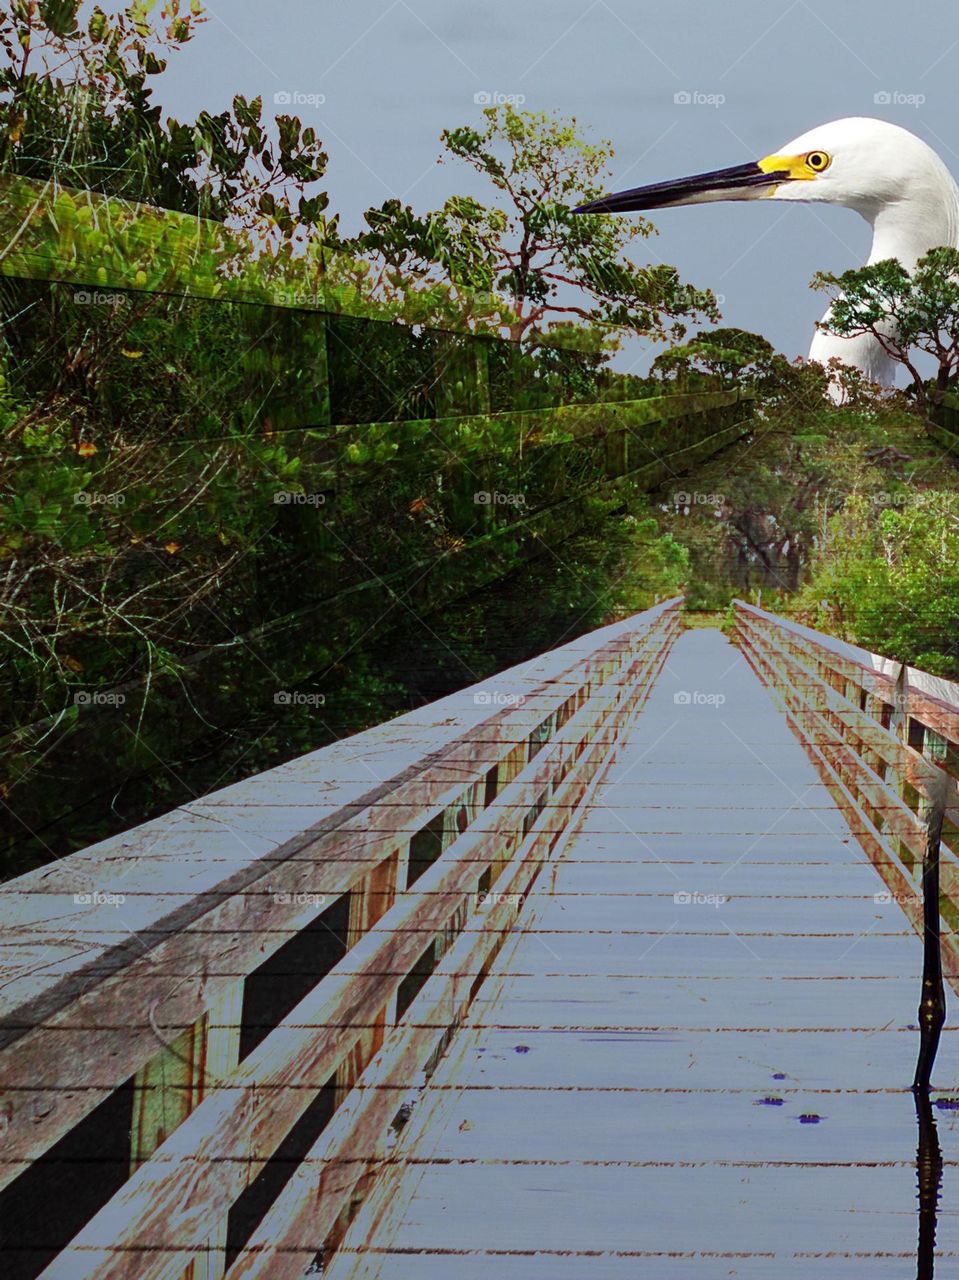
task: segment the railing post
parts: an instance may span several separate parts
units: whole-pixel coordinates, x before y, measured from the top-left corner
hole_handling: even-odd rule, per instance
[[[860,701],[864,715],[881,727],[882,721],[882,700],[873,692],[867,689],[862,694]],[[866,747],[863,752],[863,757],[868,766],[883,780],[885,776],[885,763],[877,750]]]
[[[347,954],[394,903],[397,889],[398,852],[378,863],[350,892],[349,917],[346,941]],[[395,1001],[391,1001],[381,1011],[373,1025],[364,1030],[338,1070],[336,1078],[336,1104],[338,1105],[382,1044],[387,1026],[395,1022]]]
[[[458,802],[443,813],[443,827],[441,835],[441,853],[472,825],[483,807],[485,780],[477,780],[464,793]],[[472,903],[466,902],[454,913],[444,931],[436,938],[435,959],[437,964],[453,939],[463,928],[471,908],[475,906],[475,897]],[[477,882],[481,873],[477,870]]]
[[[374,867],[361,883],[351,890],[346,946],[347,954],[395,902],[401,865],[404,878],[409,859],[397,851]],[[395,1025],[398,1016],[395,992],[373,1021],[373,1025],[364,1030],[336,1072],[335,1107],[340,1106],[365,1068],[381,1047],[389,1028]],[[352,1195],[341,1211],[332,1239],[327,1244],[334,1246],[348,1227],[366,1193],[369,1176],[368,1169],[357,1181]]]
[[[895,735],[904,747],[911,746],[921,753],[923,749],[924,727],[909,716],[908,665],[902,662],[897,678],[893,698],[893,707],[888,730]],[[893,837],[892,842],[897,854],[913,877],[922,874],[921,860],[902,839]],[[910,784],[902,770],[895,768],[891,784],[898,799],[907,807],[914,807],[909,805]],[[913,730],[914,723],[918,732],[917,736]]]
[[[150,1157],[169,1135],[238,1065],[243,982],[238,979],[223,993],[200,1019],[165,1047],[135,1074],[133,1089],[133,1115],[131,1137],[131,1173]],[[224,1276],[228,1221],[225,1216],[181,1276],[183,1280],[220,1280]]]
[[[439,332],[437,336],[437,351],[434,396],[437,417],[488,413],[490,409],[490,396],[487,347],[483,340],[466,334]]]

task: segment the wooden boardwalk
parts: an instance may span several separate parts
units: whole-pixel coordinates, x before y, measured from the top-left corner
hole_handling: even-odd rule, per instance
[[[955,997],[959,990],[959,686],[736,601],[733,644],[717,630],[685,630],[678,598],[585,635],[449,697],[238,783],[0,886],[0,1272],[11,1280],[345,1280],[621,1280],[638,1275],[668,1280],[931,1277],[933,1226],[938,1280],[959,1273],[957,1143]],[[952,995],[931,1098],[917,1115],[911,1092],[922,947],[919,884],[929,808],[944,789],[941,944]],[[927,1170],[920,1213],[916,1171]]]
[[[742,656],[718,631],[689,631],[680,636],[646,706],[601,778],[584,818],[532,890],[513,932],[413,1113],[393,1160],[385,1165],[326,1274],[332,1279],[438,1280],[493,1276],[508,1280],[597,1280],[641,1275],[688,1280],[722,1277],[900,1277],[916,1273],[916,1119],[910,1092],[922,948],[901,907],[889,894],[785,719]],[[940,1211],[937,1245],[944,1277],[959,1270],[959,1224],[947,1193]],[[946,1189],[955,1177],[959,1142],[948,1110],[938,1110]],[[953,1078],[955,1036],[945,1034],[938,1078]]]

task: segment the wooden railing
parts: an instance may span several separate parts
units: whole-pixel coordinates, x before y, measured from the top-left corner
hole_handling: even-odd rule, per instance
[[[932,411],[932,421],[927,428],[934,439],[949,452],[959,456],[959,395],[953,392],[946,395],[943,402]]]
[[[761,679],[777,693],[790,722],[846,816],[850,827],[917,931],[922,934],[921,880],[929,790],[945,771],[949,777],[941,854],[941,889],[942,945],[946,975],[959,993],[959,793],[959,685],[883,657],[736,600],[737,639],[742,651]]]
[[[480,984],[544,862],[555,854],[623,728],[639,710],[681,625],[677,599],[585,637],[431,705],[264,773],[0,887],[0,1110],[5,1126],[0,1213],[12,1275],[80,1280],[300,1276],[319,1253],[333,1248],[416,1080],[428,1072]]]

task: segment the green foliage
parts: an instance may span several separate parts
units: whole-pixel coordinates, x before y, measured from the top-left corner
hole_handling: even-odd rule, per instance
[[[816,627],[932,673],[954,678],[959,677],[959,493],[933,491],[904,494],[902,503],[878,513],[865,495],[850,497],[831,520],[812,575],[797,603],[799,617]]]
[[[491,304],[516,341],[562,317],[577,317],[601,331],[617,326],[651,336],[682,335],[684,320],[716,315],[713,296],[681,282],[674,267],[635,266],[626,252],[636,239],[648,237],[654,228],[646,219],[574,214],[572,208],[599,195],[612,153],[608,143],[590,144],[580,136],[575,120],[562,120],[542,113],[520,112],[508,106],[486,108],[483,128],[469,126],[443,131],[446,158],[465,163],[487,180],[506,207],[486,206],[473,197],[451,196],[442,209],[420,216],[393,198],[365,215],[369,229],[352,244],[382,262],[382,273],[399,272],[428,276],[432,273],[475,292],[491,291]],[[583,302],[571,301],[571,290],[582,290]]]
[[[666,378],[672,376],[686,383],[691,372],[718,374],[723,386],[731,386],[738,382],[753,382],[768,378],[776,370],[774,349],[768,341],[759,335],[735,328],[719,328],[709,331],[702,331],[687,343],[669,349],[658,356],[652,366],[652,374]]]
[[[621,475],[634,440],[633,468],[712,428],[697,397],[683,398],[673,418],[650,399],[655,386],[608,370],[608,326],[620,305],[658,326],[663,305],[700,303],[656,273],[614,277],[615,230],[529,205],[529,235],[561,235],[567,262],[604,277],[591,325],[543,322],[553,286],[539,282],[533,261],[509,283],[526,319],[523,344],[498,337],[518,316],[501,294],[503,266],[484,278],[498,221],[463,198],[448,207],[456,241],[444,263],[415,283],[382,255],[371,262],[331,248],[336,228],[314,186],[326,161],[313,134],[288,116],[266,123],[260,101],[235,97],[230,111],[162,123],[150,83],[202,19],[198,7],[138,0],[113,17],[72,3],[22,3],[0,19],[0,440],[0,708],[13,731],[3,742],[10,813],[43,836],[34,854],[68,846],[49,824],[68,811],[73,845],[382,718],[410,696],[386,655],[395,635],[404,661],[432,634],[501,666],[511,644],[547,644],[675,590],[687,572],[684,550],[631,507]],[[510,120],[522,167],[595,163],[567,129]],[[468,637],[457,628],[491,585],[508,583],[519,603],[503,637],[474,609]],[[400,230],[425,263],[443,247],[410,224]],[[275,703],[277,689],[302,690],[325,703]],[[605,396],[622,401],[612,412],[590,402]],[[455,682],[474,677],[461,662]]]
[[[855,379],[847,381],[849,402],[838,408],[827,396],[827,375],[817,364],[790,365],[774,356],[770,373],[755,383],[759,397],[751,434],[720,457],[703,463],[693,475],[671,482],[664,496],[663,526],[689,546],[692,568],[688,607],[710,609],[724,607],[731,596],[763,593],[764,604],[785,609],[814,564],[825,524],[852,494],[866,495],[876,515],[911,491],[928,485],[959,486],[959,475],[943,461],[941,449],[924,433],[916,416],[894,400],[870,397]]]
[[[813,284],[831,295],[830,315],[823,326],[843,337],[871,334],[894,361],[908,370],[914,395],[928,420],[959,377],[959,250],[946,246],[933,249],[920,259],[914,271],[909,272],[895,259],[886,259],[840,275],[817,273]],[[937,375],[928,383],[916,367],[914,353],[919,351],[933,358]]]
[[[80,0],[49,0],[40,4],[20,0],[0,12],[0,172],[134,200],[238,225],[261,226],[265,221],[284,236],[322,225],[326,196],[306,193],[305,187],[324,176],[327,159],[313,132],[293,117],[279,116],[272,131],[262,119],[262,100],[235,96],[231,109],[214,115],[202,111],[193,125],[162,119],[160,107],[152,101],[152,80],[164,71],[168,56],[186,45],[205,18],[200,3],[166,0],[155,17],[156,0],[137,0],[112,16],[96,5],[83,26]]]
[[[460,600],[449,616],[443,643],[429,657],[441,673],[445,669],[455,676],[457,662],[466,661],[478,677],[538,653],[566,639],[643,609],[682,592],[689,576],[689,558],[685,548],[670,535],[662,536],[646,499],[634,496],[610,513],[608,502],[593,498],[591,515],[578,532],[568,533],[491,587]]]

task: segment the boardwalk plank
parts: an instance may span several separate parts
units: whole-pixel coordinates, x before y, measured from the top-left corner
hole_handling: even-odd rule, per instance
[[[565,855],[530,895],[521,933],[501,953],[448,1062],[441,1065],[411,1119],[398,1155],[363,1209],[328,1273],[331,1280],[363,1276],[394,1280],[461,1278],[596,1280],[648,1273],[671,1280],[721,1277],[899,1277],[915,1267],[915,1120],[910,1093],[921,952],[912,928],[854,838],[818,774],[759,681],[717,632],[696,631],[678,640],[665,672]],[[945,1260],[959,1258],[959,1218],[942,1215],[937,1244]],[[959,1162],[959,1138],[938,1111],[947,1178]],[[673,701],[677,691],[723,696],[726,701]],[[959,1041],[947,1032],[941,1057],[944,1076]],[[676,893],[725,896],[725,902],[675,900]]]

